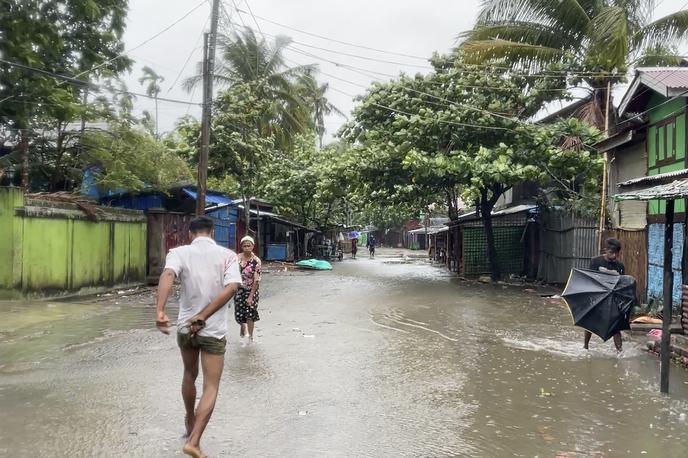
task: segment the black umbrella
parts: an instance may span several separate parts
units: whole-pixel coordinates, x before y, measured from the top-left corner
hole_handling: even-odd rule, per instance
[[[636,283],[633,277],[626,275],[618,275],[602,272],[580,269],[573,269],[565,289],[562,295],[568,306],[575,324],[599,336],[602,340],[606,341],[622,330],[630,329],[629,320],[630,310],[636,300]]]

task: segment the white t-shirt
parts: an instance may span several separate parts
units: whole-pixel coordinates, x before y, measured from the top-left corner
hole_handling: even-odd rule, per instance
[[[242,280],[240,273],[237,256],[233,251],[217,245],[214,240],[208,237],[196,237],[191,244],[178,247],[171,250],[167,253],[165,268],[173,270],[181,282],[181,293],[180,297],[178,321],[179,326],[188,322],[190,318],[197,314],[222,292],[225,286],[231,283],[241,284]],[[221,339],[226,336],[228,330],[227,323],[227,303],[206,320],[206,325],[197,335]]]

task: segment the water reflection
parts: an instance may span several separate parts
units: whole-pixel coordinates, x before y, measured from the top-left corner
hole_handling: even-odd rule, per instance
[[[462,282],[423,262],[385,263],[384,257],[374,261],[363,258],[336,264],[333,273],[265,275],[257,344],[243,347],[238,343],[238,328],[232,323],[219,402],[205,441],[211,456],[636,456],[684,457],[688,451],[688,373],[672,367],[672,396],[658,395],[658,360],[642,351],[642,342],[626,342],[619,356],[610,344],[595,342],[590,351],[583,351],[581,332],[570,326],[568,313],[558,304],[518,290]],[[0,303],[0,455],[35,456],[169,456],[179,454],[182,410],[178,392],[181,370],[173,336],[164,336],[151,329],[154,308],[151,296],[78,303]]]

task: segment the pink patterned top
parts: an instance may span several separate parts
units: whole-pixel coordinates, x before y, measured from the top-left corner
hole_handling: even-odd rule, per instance
[[[243,289],[250,290],[255,282],[260,282],[261,278],[261,260],[257,256],[253,256],[250,260],[246,261],[239,255],[239,266],[242,278],[242,283],[241,288]]]

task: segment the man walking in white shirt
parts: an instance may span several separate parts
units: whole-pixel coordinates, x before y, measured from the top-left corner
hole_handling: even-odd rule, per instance
[[[229,249],[218,246],[212,238],[214,220],[202,216],[191,221],[189,228],[190,244],[173,249],[168,253],[164,270],[159,279],[156,325],[161,332],[169,334],[170,321],[164,310],[176,277],[181,281],[181,291],[179,305],[177,340],[181,353],[184,369],[182,385],[182,395],[186,411],[185,423],[187,439],[182,452],[195,458],[203,458],[200,446],[200,441],[214,408],[224,364],[227,328],[227,304],[234,295],[242,281],[239,269],[237,255]],[[199,355],[203,376],[203,391],[199,404],[195,407],[196,389],[195,383],[199,368]]]

